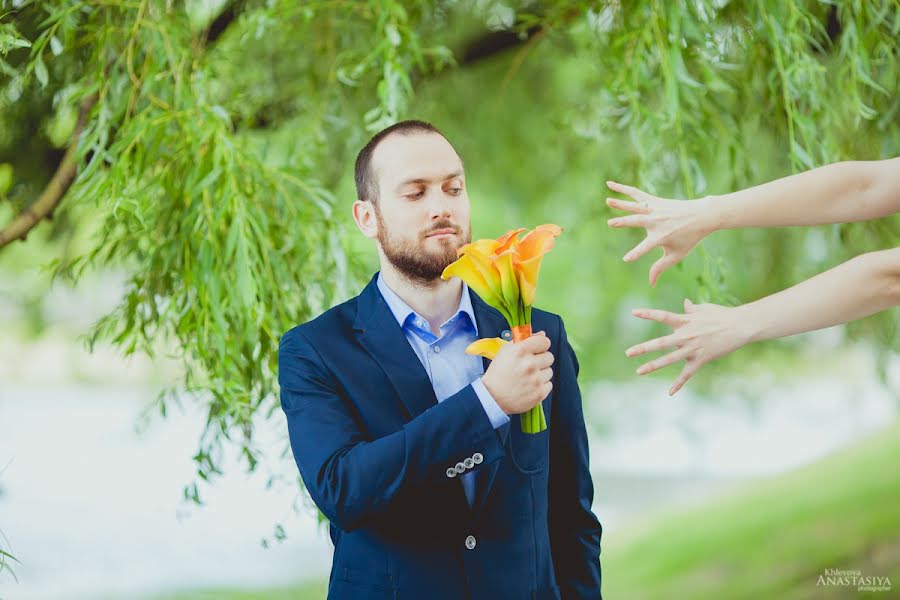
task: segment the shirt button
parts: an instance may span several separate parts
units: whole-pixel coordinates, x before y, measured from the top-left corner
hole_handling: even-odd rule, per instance
[[[435,353],[440,353],[441,349],[440,346],[434,346],[433,349]]]
[[[503,330],[501,333],[501,338],[508,341],[512,339],[512,335],[511,331],[507,329],[508,330]]]
[[[451,467],[446,470],[446,474],[448,478],[451,478],[456,477],[457,473],[456,469],[453,467]]]
[[[458,473],[462,473],[466,470],[464,464],[460,462],[455,465],[455,471]]]
[[[477,452],[473,454],[472,459],[475,464],[481,464],[483,460],[483,455],[480,453],[477,453]]]
[[[474,536],[470,535],[466,538],[465,542],[466,548],[470,550],[475,548],[476,544],[476,540]]]
[[[463,462],[464,466],[468,469],[472,469],[475,465],[474,460],[471,458],[466,458]]]

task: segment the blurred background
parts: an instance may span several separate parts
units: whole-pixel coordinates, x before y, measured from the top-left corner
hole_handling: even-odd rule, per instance
[[[566,229],[543,266],[537,306],[563,315],[578,358],[595,488],[594,510],[603,524],[604,595],[611,598],[835,598],[896,596],[900,579],[900,364],[897,308],[845,326],[746,347],[705,367],[673,398],[666,393],[680,365],[640,378],[624,349],[669,330],[629,314],[637,306],[680,311],[684,300],[736,305],[776,292],[861,253],[900,244],[900,216],[849,225],[717,232],[649,288],[649,256],[629,265],[620,260],[644,232],[607,228],[606,179],[628,182],[665,197],[691,199],[738,189],[839,160],[888,158],[900,154],[899,11],[895,0],[727,2],[349,1],[0,0],[0,598],[324,598],[332,550],[326,527],[299,482],[278,403],[276,352],[281,333],[359,292],[378,265],[374,247],[351,224],[354,155],[375,131],[402,118],[424,118],[443,130],[465,160],[475,239],[552,221]],[[892,592],[817,583],[830,568],[890,579]]]

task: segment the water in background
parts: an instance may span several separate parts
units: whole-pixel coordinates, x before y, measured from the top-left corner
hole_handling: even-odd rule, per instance
[[[316,526],[313,510],[302,501],[300,511],[294,513],[296,468],[290,456],[280,457],[286,435],[280,412],[257,428],[268,458],[254,475],[246,475],[232,455],[225,462],[226,475],[200,490],[206,506],[200,509],[182,500],[182,487],[193,479],[193,456],[205,416],[189,398],[164,421],[156,418],[138,432],[142,411],[166,382],[175,382],[174,366],[137,356],[125,360],[106,347],[89,354],[67,334],[51,332],[34,342],[0,339],[0,525],[21,565],[15,566],[19,583],[0,573],[0,597],[23,599],[140,597],[170,590],[198,587],[270,587],[329,575],[332,548],[325,529]],[[608,536],[661,511],[705,501],[737,483],[782,472],[812,461],[889,424],[898,417],[896,398],[889,391],[900,378],[900,360],[892,363],[889,388],[876,383],[872,357],[864,347],[842,355],[840,370],[830,369],[785,380],[738,381],[713,401],[695,396],[690,385],[673,398],[667,397],[668,378],[582,384],[595,488],[594,508]],[[280,543],[271,540],[275,523],[283,524],[288,537]],[[84,307],[86,302],[49,299],[51,305]],[[64,319],[86,321],[80,309],[73,309]],[[284,483],[265,489],[271,475],[284,477]],[[828,341],[827,330],[810,340]],[[261,547],[264,536],[272,542],[268,549]]]

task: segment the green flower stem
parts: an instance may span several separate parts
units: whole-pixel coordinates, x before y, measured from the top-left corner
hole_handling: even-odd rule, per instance
[[[522,429],[523,433],[532,434],[540,433],[548,428],[542,405],[542,402],[521,415]]]

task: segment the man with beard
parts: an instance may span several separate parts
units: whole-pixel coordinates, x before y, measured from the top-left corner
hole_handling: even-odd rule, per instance
[[[327,598],[341,600],[404,598],[438,600],[600,599],[600,524],[591,510],[593,495],[586,433],[577,378],[578,364],[559,316],[533,308],[532,325],[538,333],[521,342],[505,345],[492,362],[463,352],[478,337],[511,337],[506,320],[458,279],[441,280],[442,271],[457,258],[457,250],[471,240],[470,210],[462,161],[448,140],[429,123],[405,120],[380,132],[361,150],[356,162],[357,201],[353,204],[353,217],[362,234],[376,241],[381,267],[360,295],[285,333],[279,347],[279,381],[293,455],[310,496],[329,521],[334,554]],[[536,434],[523,434],[518,416],[542,401],[549,429]]]

